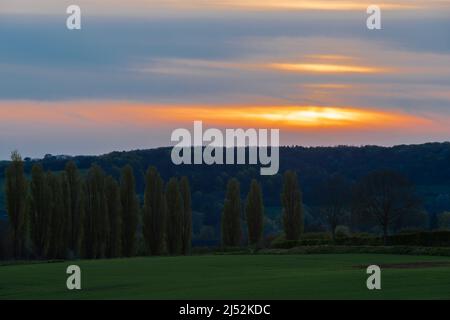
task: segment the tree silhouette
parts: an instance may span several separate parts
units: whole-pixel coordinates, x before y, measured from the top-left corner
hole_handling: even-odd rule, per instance
[[[264,223],[264,209],[262,193],[261,188],[258,182],[254,178],[251,183],[249,194],[248,193],[246,204],[246,213],[248,232],[249,244],[254,246],[256,245],[260,245],[262,240],[263,235]]]
[[[191,249],[192,227],[192,213],[191,202],[192,204],[191,195],[189,181],[187,177],[182,177],[180,184],[180,190],[183,202],[183,206],[182,239],[182,253],[185,255],[189,254]]]
[[[5,176],[6,176],[5,192],[6,204],[7,210],[12,231],[13,251],[14,258],[18,258],[22,257],[25,243],[26,233],[26,209],[27,187],[27,182],[24,173],[24,168],[22,159],[20,155],[16,150],[11,153],[11,164],[7,167]]]
[[[147,171],[145,180],[146,184],[144,196],[143,221],[143,234],[147,249],[149,254],[154,255],[158,255],[162,254],[165,248],[166,222],[166,201],[164,191],[164,183],[160,175],[155,167],[150,167]]]
[[[168,183],[166,192],[167,210],[167,247],[169,254],[175,255],[182,253],[182,248],[183,212],[183,201],[178,182],[177,178],[171,178]]]
[[[420,203],[415,194],[415,187],[402,175],[392,171],[384,170],[371,173],[362,179],[358,184],[355,190],[354,201],[355,208],[360,215],[375,219],[374,220],[381,228],[383,233],[384,243],[387,244],[387,237],[390,229],[402,216],[420,208]]]
[[[134,256],[136,249],[136,234],[138,219],[138,214],[139,206],[135,188],[135,179],[133,169],[129,164],[122,169],[120,188],[121,190],[122,216],[122,221],[123,225],[122,232],[122,248],[123,254],[127,257]]]
[[[69,213],[68,228],[68,248],[74,255],[79,256],[80,252],[83,233],[84,205],[83,182],[75,162],[69,161],[65,167],[65,174],[66,174],[69,191],[70,201]]]
[[[108,220],[105,190],[105,175],[102,169],[98,165],[93,165],[88,172],[85,183],[85,208],[84,231],[84,253],[87,258],[100,258],[105,256],[106,242],[108,227]]]
[[[302,200],[302,196],[299,185],[297,175],[294,171],[287,171],[284,175],[284,179],[283,190],[281,195],[281,199],[283,207],[283,221],[286,239],[287,240],[299,240],[300,236],[303,231],[304,225],[303,209]]]
[[[223,246],[236,247],[240,245],[241,243],[242,232],[241,227],[241,209],[240,186],[239,182],[236,178],[232,178],[228,182],[222,217],[222,242]]]
[[[106,251],[106,257],[119,257],[121,254],[122,226],[122,218],[120,194],[120,189],[118,184],[116,180],[112,177],[108,176],[105,181],[105,190],[106,202],[109,226],[109,231],[107,236]]]
[[[348,216],[351,199],[351,186],[341,175],[333,175],[326,180],[317,190],[318,196],[320,200],[320,212],[329,228],[332,234],[333,239],[335,239],[335,232],[338,225],[343,223]]]

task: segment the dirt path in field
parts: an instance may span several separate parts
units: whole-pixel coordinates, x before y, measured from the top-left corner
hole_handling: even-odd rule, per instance
[[[435,262],[429,261],[431,262],[419,262],[403,263],[399,263],[385,264],[377,265],[382,269],[412,269],[429,268],[446,267],[450,267],[450,262]],[[359,265],[354,267],[360,269],[365,269],[369,266],[367,265]]]

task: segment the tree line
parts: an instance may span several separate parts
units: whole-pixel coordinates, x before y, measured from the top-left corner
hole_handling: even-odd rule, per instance
[[[334,240],[338,229],[346,225],[351,225],[355,228],[370,224],[375,225],[382,236],[386,245],[389,233],[398,228],[407,220],[413,219],[423,214],[422,203],[416,193],[414,185],[403,175],[389,170],[381,170],[368,174],[352,185],[341,176],[335,175],[326,180],[318,189],[322,202],[318,209]],[[298,241],[304,231],[305,219],[305,212],[302,193],[296,172],[289,170],[284,173],[282,190],[281,194],[283,235],[284,240],[291,241]],[[238,180],[233,178],[228,183],[222,218],[222,245],[234,247],[241,245],[241,200]],[[264,218],[264,209],[263,198],[260,184],[253,179],[245,204],[245,215],[248,231],[248,243],[252,246],[260,246],[263,240]]]
[[[191,248],[192,218],[190,185],[187,178],[171,178],[166,185],[155,167],[150,167],[146,174],[146,186],[142,208],[135,189],[135,179],[132,167],[128,165],[122,168],[119,181],[108,175],[97,165],[93,164],[83,178],[75,163],[71,161],[67,163],[64,170],[58,174],[49,171],[45,172],[41,164],[35,164],[32,169],[30,181],[25,177],[22,156],[13,151],[10,164],[6,170],[5,196],[10,225],[13,256],[19,258],[53,259],[80,258],[95,259],[99,258],[130,257],[137,254],[158,255],[165,253],[173,255],[189,254]],[[142,246],[137,242],[141,238]]]
[[[63,171],[58,174],[44,171],[40,164],[34,164],[29,182],[25,176],[22,159],[17,152],[13,152],[10,165],[6,169],[6,180],[5,193],[12,237],[14,258],[29,256],[40,259],[87,258],[91,259],[134,256],[138,254],[155,255],[167,254],[176,255],[187,255],[191,252],[192,222],[191,193],[188,177],[171,178],[166,184],[155,167],[150,167],[145,174],[145,189],[141,206],[135,187],[136,183],[132,167],[128,165],[122,168],[119,181],[105,174],[100,166],[93,164],[83,176],[73,161],[67,162]],[[323,200],[319,209],[334,238],[337,228],[345,223],[375,223],[384,237],[408,216],[420,210],[421,206],[413,185],[401,174],[386,170],[369,173],[352,186],[341,176],[332,176],[318,189]],[[252,179],[246,199],[242,200],[239,179],[231,178],[227,184],[221,219],[221,241],[223,247],[238,247],[243,245],[243,219],[246,223],[248,244],[253,247],[263,246],[265,216],[264,199],[261,185],[256,179]],[[305,215],[302,192],[296,172],[289,170],[284,173],[280,199],[282,207],[281,219],[284,239],[290,241],[298,241],[304,231]]]
[[[264,208],[263,195],[261,187],[257,180],[253,179],[245,203],[242,207],[240,193],[240,186],[239,181],[235,178],[231,178],[227,185],[227,190],[224,203],[222,218],[222,245],[226,247],[239,247],[242,243],[241,213],[244,206],[245,217],[247,224],[248,244],[253,247],[258,247],[262,246],[264,231]],[[281,195],[281,201],[283,209],[282,215],[284,232],[286,240],[298,240],[304,229],[304,214],[301,189],[300,188],[297,175],[294,171],[286,171],[284,175],[283,188]]]
[[[22,158],[17,152],[12,152],[10,165],[6,169],[6,181],[5,190],[13,247],[13,257],[18,258],[55,259],[78,258],[96,259],[101,258],[130,257],[138,254],[157,255],[167,254],[178,255],[188,255],[191,249],[192,225],[191,193],[188,178],[171,178],[166,184],[155,167],[150,167],[145,176],[145,189],[142,208],[136,193],[133,169],[128,165],[122,168],[119,181],[108,175],[97,165],[93,164],[83,178],[74,161],[69,161],[62,172],[56,174],[50,171],[45,172],[41,164],[36,164],[32,167],[30,181],[25,177]],[[258,181],[253,179],[244,207],[241,203],[239,180],[233,178],[228,181],[222,216],[222,246],[227,247],[237,247],[242,245],[242,208],[244,208],[248,231],[248,243],[252,246],[261,246],[264,235],[264,207],[262,190]],[[300,190],[296,173],[288,170],[285,175],[285,181],[282,195],[284,227],[287,239],[298,239],[303,229],[303,208]],[[144,252],[138,252],[138,239],[142,239]]]

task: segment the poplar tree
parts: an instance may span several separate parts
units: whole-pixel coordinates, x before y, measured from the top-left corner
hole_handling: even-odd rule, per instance
[[[73,258],[73,252],[69,251],[69,246],[70,236],[69,232],[71,229],[71,197],[69,183],[68,178],[66,172],[62,171],[59,177],[61,185],[62,201],[62,207],[64,220],[63,233],[64,231],[63,238],[64,243],[62,243],[64,250],[65,257]]]
[[[13,251],[14,258],[18,258],[22,257],[26,236],[26,210],[27,188],[27,182],[24,173],[24,167],[22,159],[20,155],[16,150],[11,153],[11,163],[7,168],[5,174],[6,181],[5,184],[5,190],[6,206],[12,231]]]
[[[189,181],[187,177],[182,177],[180,184],[180,190],[183,202],[182,230],[182,252],[184,255],[188,255],[191,249],[192,229],[192,213],[191,202],[192,204],[191,195]]]
[[[98,165],[93,165],[88,172],[85,184],[85,196],[84,243],[83,247],[85,256],[88,258],[100,258],[105,256],[106,242],[106,238],[109,231],[106,199],[105,190],[105,178],[103,170]]]
[[[69,161],[66,165],[65,170],[68,186],[70,198],[68,229],[68,248],[74,255],[79,256],[80,252],[83,234],[84,205],[83,200],[83,182],[76,165],[73,161]]]
[[[164,184],[163,180],[155,167],[150,167],[147,171],[145,180],[146,182],[146,186],[144,196],[143,221],[143,234],[146,245],[147,252],[152,255],[159,255],[163,253],[165,247],[166,223],[166,201],[164,191]]]
[[[66,182],[65,175],[57,176],[51,172],[48,172],[46,178],[50,191],[49,204],[50,202],[50,220],[49,243],[47,256],[50,258],[54,258],[61,259],[66,257],[67,240],[67,231],[66,227],[67,217],[65,195],[65,189],[67,190],[64,185]]]
[[[136,250],[136,234],[138,219],[138,213],[139,207],[135,189],[135,179],[133,169],[129,164],[122,169],[120,187],[122,210],[122,221],[123,225],[122,232],[122,249],[124,256],[129,257],[134,255]]]
[[[40,164],[35,164],[32,168],[31,176],[30,191],[28,202],[28,214],[30,225],[30,235],[33,246],[35,256],[38,258],[44,258],[48,249],[51,215],[51,190],[47,180],[45,172]]]
[[[183,215],[183,201],[178,182],[177,178],[171,178],[168,183],[166,192],[167,214],[167,245],[168,253],[174,255],[181,254],[183,246],[182,245]]]
[[[263,237],[264,219],[264,211],[263,198],[261,188],[258,182],[254,178],[251,183],[250,190],[247,197],[246,206],[246,213],[248,232],[248,236],[249,244],[253,246],[260,245]]]
[[[223,246],[234,247],[238,247],[241,243],[241,238],[242,234],[241,229],[241,210],[240,187],[239,182],[236,178],[232,178],[228,182],[222,217],[222,242]]]
[[[118,183],[113,177],[109,176],[106,179],[105,183],[106,201],[108,217],[109,225],[109,231],[107,235],[107,242],[106,257],[119,257],[121,253],[121,248],[122,236],[121,232],[122,224],[121,201],[120,200],[120,189]]]
[[[284,181],[283,190],[281,196],[281,200],[283,207],[283,221],[286,240],[299,240],[300,236],[303,231],[304,226],[304,222],[302,200],[302,196],[299,185],[297,175],[294,171],[287,171],[284,175]]]

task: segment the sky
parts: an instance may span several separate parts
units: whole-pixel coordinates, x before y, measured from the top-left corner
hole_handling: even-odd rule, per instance
[[[11,151],[17,149],[25,157],[42,157],[46,154],[101,154],[117,150],[143,149],[171,145],[171,132],[178,128],[192,129],[194,120],[202,120],[204,127],[224,128],[278,128],[283,145],[323,146],[376,144],[385,146],[450,140],[450,0],[369,1],[339,0],[304,1],[300,0],[128,0],[0,0],[0,159],[7,159]],[[81,7],[82,30],[66,29],[66,8],[73,3]],[[379,5],[382,11],[382,30],[367,30],[367,7],[372,4]]]

